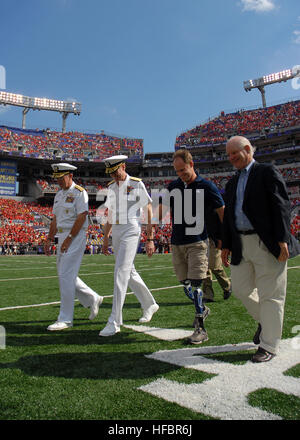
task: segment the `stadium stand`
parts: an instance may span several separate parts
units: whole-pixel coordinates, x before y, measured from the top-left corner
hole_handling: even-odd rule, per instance
[[[176,138],[175,149],[178,149],[184,146],[192,148],[196,146],[204,146],[213,144],[224,143],[230,137],[236,134],[244,135],[255,134],[259,136],[264,135],[266,132],[271,134],[281,129],[290,129],[300,125],[300,100],[274,106],[252,110],[245,111],[241,110],[237,112],[226,114],[223,112],[217,117],[206,123],[198,126],[181,134]]]
[[[75,162],[78,168],[76,182],[87,189],[90,199],[89,224],[87,235],[87,244],[86,253],[100,253],[103,239],[103,217],[97,217],[97,209],[100,203],[97,199],[98,190],[105,189],[109,180],[104,171],[103,158],[116,154],[125,154],[129,156],[128,173],[142,178],[150,195],[152,190],[162,190],[176,177],[172,164],[172,152],[143,154],[143,140],[113,136],[104,133],[90,134],[75,132],[64,133],[50,130],[27,130],[1,125],[0,130],[0,158],[16,161],[18,170],[19,197],[0,198],[0,254],[35,252],[42,252],[44,242],[52,215],[53,196],[59,188],[49,171],[51,163],[56,160]],[[227,182],[234,172],[227,159],[225,148],[226,141],[231,135],[242,134],[250,138],[257,148],[255,155],[256,160],[271,162],[277,165],[287,184],[291,200],[292,220],[291,231],[300,239],[300,100],[262,109],[246,110],[226,114],[222,111],[219,116],[176,137],[175,148],[188,148],[192,152],[196,168],[202,176],[213,181],[222,192]],[[170,252],[171,225],[167,220],[166,224],[155,226],[154,240],[158,252]],[[142,230],[140,252],[143,252],[146,231]],[[27,196],[33,201],[26,201]]]
[[[13,199],[0,199],[0,245],[1,247],[0,254],[12,254],[14,248],[18,254],[26,247],[27,252],[41,250],[48,233],[48,224],[52,217],[52,206],[42,206],[37,203],[17,201]],[[87,234],[87,243],[88,249],[94,248],[93,254],[96,248],[100,250],[102,244],[103,234],[102,225],[98,224],[89,224]],[[89,215],[91,218],[95,213],[95,209],[90,208]]]
[[[88,134],[77,132],[71,132],[65,133],[48,130],[28,130],[11,127],[0,126],[0,146],[2,151],[6,151],[9,155],[16,154],[20,156],[31,157],[42,159],[55,159],[59,157],[63,160],[82,161],[86,160],[93,161],[101,161],[106,157],[117,154],[127,154],[130,161],[140,161],[143,157],[143,140],[139,139],[124,138],[108,135],[103,132],[99,134]]]
[[[94,179],[90,180],[77,178],[76,183],[82,186],[86,189],[89,194],[94,193],[92,194],[96,194],[98,190],[105,188],[108,180],[98,181],[98,182]],[[37,184],[40,188],[42,192],[47,193],[56,193],[59,188],[59,187],[54,180],[55,179],[49,178],[43,178],[41,177],[36,180]]]

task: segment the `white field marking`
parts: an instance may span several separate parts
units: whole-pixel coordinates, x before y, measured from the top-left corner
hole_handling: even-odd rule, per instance
[[[5,279],[0,279],[0,282],[17,281],[32,280],[49,279],[54,278],[58,278],[57,274],[56,276],[36,277],[17,278]],[[164,269],[173,268],[173,266],[167,266],[163,265],[165,266],[156,266],[149,268],[139,267],[138,270],[141,271],[150,271],[154,272],[156,268],[157,269],[163,268]],[[86,276],[101,275],[110,274],[114,272],[92,272],[90,273],[79,273],[79,276]],[[297,266],[293,267],[288,267],[288,269],[295,269],[300,268],[300,266]],[[113,264],[103,264],[106,265],[115,265]],[[170,276],[175,276],[174,274],[170,274]],[[215,278],[212,282],[216,282]],[[12,270],[14,269],[6,269],[8,270]],[[14,270],[19,270],[20,269],[16,269]],[[163,272],[159,272],[157,273],[161,273]]]
[[[5,307],[0,309],[0,311],[10,310],[19,309],[31,308],[35,307],[46,306],[58,304],[60,304],[60,301],[56,301],[54,302],[44,303],[28,305],[19,306]],[[76,298],[75,301],[78,301]]]
[[[28,308],[33,307],[46,306],[54,304],[60,304],[60,301],[56,301],[58,302],[53,302],[37,304],[18,306],[14,306],[2,308],[0,308],[0,312],[1,311],[16,309]],[[58,278],[57,275],[56,276],[40,277],[29,278],[7,279],[0,280],[0,282],[3,281],[25,280],[34,280],[43,279]],[[171,286],[160,288],[150,289],[151,292],[157,291],[177,288],[182,287],[181,283],[180,285]],[[80,276],[91,275],[95,275],[110,274],[114,272],[104,272],[102,273],[98,273],[80,274]],[[114,296],[113,295],[107,295],[103,297],[105,298],[109,298]],[[290,267],[287,269],[300,268],[300,266],[295,266],[297,267]],[[134,293],[132,292],[128,292],[127,295],[132,294]],[[171,266],[163,266],[164,268],[169,267],[173,267]],[[150,269],[141,269],[144,270],[152,270],[152,268]],[[214,283],[217,280],[213,280]],[[77,301],[79,300],[74,300]]]
[[[161,340],[168,341],[173,341],[186,338],[192,335],[193,331],[184,330],[178,329],[171,329],[151,327],[146,326],[142,325],[123,325],[123,327],[130,329],[134,331],[143,333],[157,338]]]
[[[56,304],[60,304],[60,301],[56,301],[54,302],[44,303],[27,305],[17,306],[13,306],[1,308],[0,307],[0,311],[10,310],[17,309],[29,308],[34,307],[46,306]],[[177,288],[182,287],[182,285],[177,285],[175,286],[169,286],[160,288],[150,289],[151,292],[165,290]],[[111,298],[114,296],[112,295],[105,295],[102,297],[107,298]],[[135,293],[131,292],[129,292],[125,295],[132,295]],[[78,299],[75,299],[75,301],[78,301]]]
[[[58,278],[57,274],[52,276],[38,277],[30,277],[18,278],[4,279],[0,279],[0,282],[15,281],[33,280],[48,279],[54,278]],[[83,273],[79,273],[79,276],[87,276],[102,275],[115,273],[110,271],[111,272],[97,272]],[[152,272],[156,269],[167,268],[173,266],[156,266],[156,267],[141,269],[137,269],[140,271],[152,271]]]
[[[182,287],[181,283],[180,285],[172,286],[165,287],[161,288],[158,288],[150,289],[151,292],[157,291],[164,290],[172,289]]]
[[[262,363],[253,363],[249,360],[244,365],[237,365],[227,362],[205,357],[201,355],[212,353],[229,352],[254,349],[254,344],[244,343],[233,345],[229,344],[221,346],[216,346],[159,351],[145,357],[178,366],[217,375],[205,380],[201,383],[185,384],[161,378],[139,388],[140,390],[200,413],[223,420],[279,420],[280,416],[252,406],[248,402],[249,394],[264,388],[273,389],[280,392],[300,397],[300,379],[284,375],[284,372],[293,367],[299,363],[299,350],[294,349],[292,343],[293,338],[281,341],[279,354],[266,364]]]
[[[52,276],[38,277],[26,277],[22,278],[4,279],[0,279],[0,282],[19,281],[32,280],[50,279],[57,278],[58,278],[57,274]],[[94,275],[100,275],[111,274],[114,272],[97,272],[97,273],[79,274],[81,276],[85,276],[85,275],[89,276]]]
[[[56,266],[43,266],[42,268],[40,267],[30,267],[32,268],[25,267],[7,268],[0,268],[0,271],[14,271],[27,270],[25,271],[32,270],[38,270],[51,269],[55,269],[56,271]]]
[[[47,260],[49,261],[42,261],[44,262],[39,261],[35,262],[31,262],[25,261],[27,262],[19,261],[15,261],[18,263],[22,264],[23,267],[23,265],[27,265],[29,266],[33,264],[38,264],[42,265],[47,264],[56,264],[56,260],[50,261],[52,260]],[[0,266],[6,266],[4,267],[10,266],[10,267],[12,266],[11,262],[7,262],[7,263],[0,264]],[[20,266],[15,266],[18,267]]]
[[[34,257],[32,261],[29,260],[30,255],[26,257],[27,256],[20,257],[12,255],[12,256],[0,256],[1,265],[2,264],[4,264],[11,263],[13,259],[14,262],[21,262],[25,264],[29,264],[33,262],[36,264],[34,255],[31,255]],[[56,256],[50,255],[52,256],[48,256],[40,254],[38,256],[43,258],[44,261],[40,260],[36,262],[39,263],[47,263],[47,261],[51,260],[55,260]],[[7,261],[5,258],[6,257],[9,259]]]
[[[29,270],[29,268],[27,267],[18,267],[20,266],[13,268],[0,268],[0,271],[14,271],[25,270]],[[49,269],[56,269],[56,262],[54,262],[52,266],[34,267],[30,267],[30,270],[34,270]],[[92,263],[83,264],[85,263],[81,264],[81,267],[86,266],[97,266],[100,264]],[[114,263],[110,264],[101,264],[101,266],[114,266]]]

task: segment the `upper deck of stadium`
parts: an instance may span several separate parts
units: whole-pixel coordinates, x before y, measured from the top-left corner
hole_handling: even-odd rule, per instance
[[[216,117],[209,121],[184,132],[177,136],[175,144],[175,150],[183,147],[192,148],[202,147],[226,143],[227,139],[234,135],[242,135],[254,139],[258,139],[262,137],[270,137],[285,133],[293,130],[300,129],[300,100],[289,102],[263,108],[247,110],[240,110],[233,113],[226,113],[223,111]]]
[[[143,157],[143,140],[139,139],[124,137],[119,137],[107,134],[102,131],[96,134],[82,133],[77,131],[64,133],[50,130],[33,130],[11,127],[0,125],[0,150],[12,156],[16,156],[55,160],[58,156],[63,160],[100,162],[107,157],[118,154],[127,154],[130,161],[140,161]]]

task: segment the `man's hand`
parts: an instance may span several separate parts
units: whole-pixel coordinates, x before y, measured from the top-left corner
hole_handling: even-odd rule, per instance
[[[44,251],[45,255],[50,256],[51,254],[52,243],[50,239],[47,239],[45,242],[44,247]]]
[[[102,248],[101,250],[104,255],[110,255],[108,249],[108,237],[104,237],[103,242]]]
[[[280,249],[281,249],[279,257],[278,256],[278,261],[281,262],[285,262],[289,257],[289,253],[287,243],[283,242],[279,242]]]
[[[223,249],[222,248],[222,242],[223,241],[219,240],[218,239],[216,248],[219,250]]]
[[[66,253],[67,252],[69,247],[70,247],[72,240],[72,238],[68,236],[67,236],[65,240],[63,242],[61,246],[61,251],[62,253]]]
[[[222,262],[225,267],[229,267],[230,263],[229,261],[229,257],[231,253],[229,249],[222,249],[221,254]]]
[[[155,251],[155,249],[154,242],[152,241],[147,241],[146,244],[146,252],[149,258],[150,257],[151,257]]]

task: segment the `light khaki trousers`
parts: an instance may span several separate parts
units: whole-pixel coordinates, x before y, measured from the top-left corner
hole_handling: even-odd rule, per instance
[[[214,293],[213,289],[212,280],[213,279],[212,274],[214,274],[217,280],[223,291],[229,291],[231,284],[230,280],[227,275],[223,267],[221,256],[221,250],[217,249],[215,245],[213,240],[209,237],[208,265],[207,277],[203,280],[202,287],[204,298],[212,300],[214,299]]]
[[[251,316],[262,325],[262,331],[260,337],[260,347],[270,352],[275,354],[278,350],[282,332],[287,281],[287,262],[280,262],[270,253],[262,242],[257,234],[251,235],[241,235],[243,252],[242,250],[243,259],[239,265],[231,265],[231,272],[232,288],[234,293],[242,302]]]

